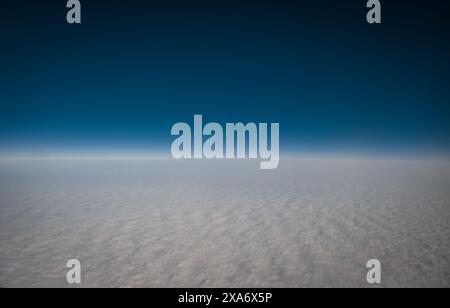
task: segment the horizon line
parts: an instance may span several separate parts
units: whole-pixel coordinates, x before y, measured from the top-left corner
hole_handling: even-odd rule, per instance
[[[18,153],[14,154],[0,154],[0,161],[116,161],[163,160],[186,161],[201,161],[230,160],[228,159],[208,159],[204,158],[200,159],[175,159],[169,154],[148,154],[150,153],[134,154],[130,153],[118,154],[84,153],[68,154],[70,153],[46,154],[22,154]],[[350,160],[359,161],[407,161],[430,162],[445,162],[450,163],[450,156],[446,153],[443,155],[410,154],[368,153],[361,154],[353,153],[300,153],[291,153],[280,154],[280,159],[287,160],[333,160],[346,161]],[[248,161],[259,160],[247,158],[240,159],[236,158],[233,160]]]

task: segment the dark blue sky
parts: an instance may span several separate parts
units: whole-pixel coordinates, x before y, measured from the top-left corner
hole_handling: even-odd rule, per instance
[[[178,121],[192,121],[193,114],[204,114],[205,121],[232,122],[280,122],[282,150],[303,152],[368,151],[439,151],[450,154],[450,14],[448,1],[383,1],[383,25],[367,25],[365,0],[325,1],[136,1],[82,1],[82,25],[68,25],[65,20],[65,1],[10,1],[2,2],[0,25],[1,44],[0,55],[0,150],[41,152],[57,150],[170,151],[170,127]]]

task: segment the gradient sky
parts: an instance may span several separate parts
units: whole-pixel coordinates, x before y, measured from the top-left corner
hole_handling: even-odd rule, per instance
[[[63,150],[72,151],[170,152],[170,127],[177,122],[191,122],[194,114],[204,114],[205,121],[230,122],[279,122],[281,127],[281,150],[298,152],[383,151],[417,152],[435,151],[450,154],[450,5],[446,0],[417,1],[405,0],[383,1],[383,25],[370,25],[365,22],[366,0],[292,1],[279,0],[269,1],[137,1],[82,1],[82,25],[67,25],[65,1],[41,1],[3,1],[0,16],[1,47],[0,52],[0,151],[40,153]]]

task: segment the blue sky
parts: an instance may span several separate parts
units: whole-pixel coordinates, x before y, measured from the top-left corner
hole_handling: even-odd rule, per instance
[[[331,153],[340,151],[437,152],[447,154],[450,147],[450,21],[447,1],[383,1],[383,25],[368,25],[365,21],[365,1],[140,1],[99,1],[83,3],[83,25],[68,25],[65,21],[65,6],[52,1],[12,2],[4,5],[0,33],[2,38],[0,88],[0,150],[36,153],[53,151],[168,152],[172,141],[169,130],[174,123],[192,121],[194,114],[204,114],[205,121],[228,122],[280,122],[282,151]]]

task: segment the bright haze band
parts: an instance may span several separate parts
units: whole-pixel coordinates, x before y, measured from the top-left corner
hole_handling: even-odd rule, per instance
[[[224,130],[219,123],[209,123],[203,126],[203,115],[194,115],[194,128],[193,135],[190,124],[181,122],[176,124],[172,127],[171,134],[178,137],[172,142],[171,152],[174,159],[200,159],[204,158],[209,159],[243,159],[247,158],[252,159],[261,159],[260,168],[264,170],[276,169],[279,165],[279,123],[274,123],[270,124],[270,145],[269,142],[269,125],[265,123],[256,124],[252,123],[245,124],[241,123],[226,123],[225,132],[226,136],[224,138]],[[203,136],[209,136],[204,143]],[[193,154],[192,151],[192,143],[193,145]]]

